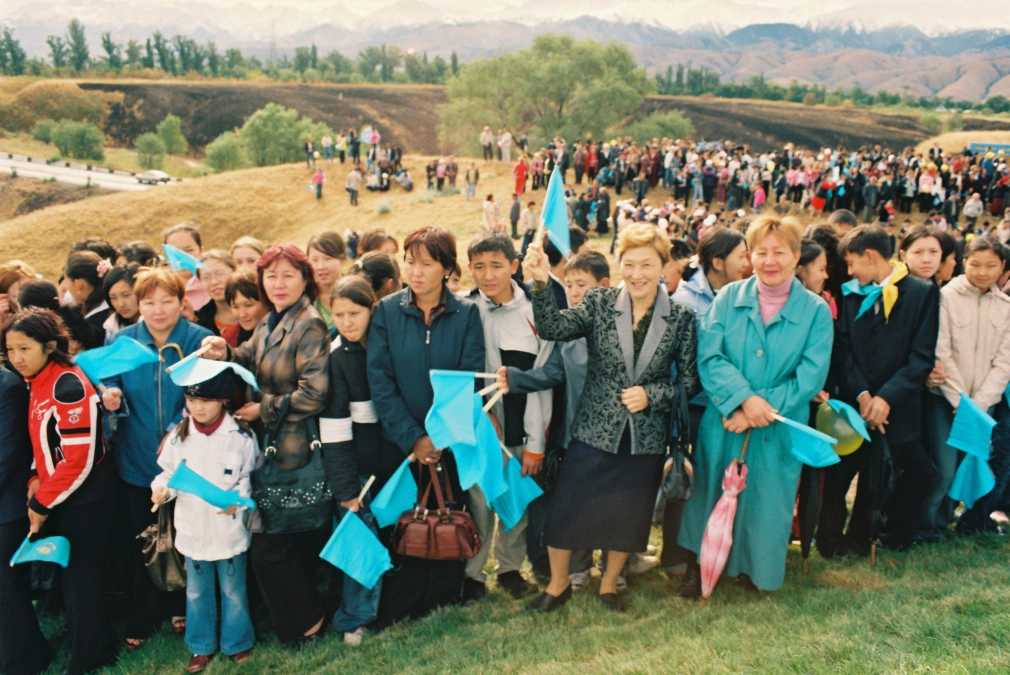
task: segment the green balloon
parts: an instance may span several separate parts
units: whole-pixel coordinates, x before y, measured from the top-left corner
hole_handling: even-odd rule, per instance
[[[815,428],[819,431],[837,439],[838,443],[834,448],[838,456],[846,456],[856,451],[864,441],[863,437],[850,425],[843,414],[837,411],[826,402],[819,406],[816,416]]]

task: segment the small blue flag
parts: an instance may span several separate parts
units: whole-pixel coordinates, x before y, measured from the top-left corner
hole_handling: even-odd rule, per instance
[[[102,380],[131,371],[142,365],[150,363],[158,363],[159,359],[158,354],[152,349],[131,338],[123,336],[116,339],[113,344],[79,353],[74,359],[74,363],[81,369],[92,383],[96,385]]]
[[[953,447],[984,460],[989,459],[992,430],[997,425],[996,421],[977,405],[968,395],[961,393],[957,412],[954,418],[950,434],[947,443]]]
[[[501,520],[507,532],[518,524],[530,503],[543,494],[542,490],[531,477],[521,475],[522,468],[520,462],[513,457],[509,459],[504,471],[504,478],[508,489],[490,504]]]
[[[791,453],[797,460],[809,466],[821,468],[835,464],[840,462],[840,458],[831,446],[838,444],[836,439],[808,426],[783,417],[778,420],[788,427],[792,444]]]
[[[191,494],[201,499],[209,504],[222,510],[227,510],[230,506],[243,507],[250,509],[255,508],[255,502],[250,498],[240,496],[237,491],[225,491],[204,478],[188,467],[185,460],[182,460],[169,480],[167,486],[173,489]]]
[[[167,244],[163,244],[163,250],[166,260],[173,271],[189,270],[193,275],[197,274],[197,270],[204,267],[202,262],[178,248]]]
[[[372,501],[370,507],[380,529],[394,524],[404,512],[410,510],[416,505],[417,497],[417,484],[411,473],[410,462],[405,460]]]
[[[430,370],[430,379],[434,394],[432,406],[425,419],[425,428],[435,448],[444,449],[459,443],[473,445],[475,441],[473,419],[471,413],[474,388],[474,373],[467,371]]]
[[[966,454],[957,471],[947,495],[955,501],[963,501],[969,510],[980,499],[991,492],[995,486],[995,477],[986,461],[972,454]]]
[[[969,509],[976,501],[990,492],[995,486],[995,478],[987,463],[990,453],[992,431],[997,422],[983,410],[965,393],[961,393],[957,412],[954,418],[947,444],[967,453],[959,466],[948,493],[952,499],[964,502]]]
[[[829,399],[827,402],[835,411],[843,414],[849,425],[867,441],[871,441],[868,431],[865,420],[859,414],[852,406],[838,399]]]
[[[541,215],[541,219],[550,240],[566,259],[571,256],[571,248],[568,213],[568,208],[564,193],[564,183],[560,168],[556,165],[550,178]]]
[[[485,473],[487,464],[487,458],[486,454],[477,449],[476,440],[474,444],[457,443],[451,446],[456,463],[458,477],[463,490],[468,490],[481,481]],[[472,419],[474,428],[476,428],[480,417],[486,415],[482,408],[484,399],[475,391],[471,396],[473,400],[473,412]]]
[[[347,511],[320,554],[321,558],[341,570],[364,587],[371,590],[385,572],[392,568],[391,560],[388,550],[381,544],[376,536],[358,515],[351,511]]]
[[[11,567],[17,564],[36,561],[56,563],[64,568],[68,567],[70,555],[70,542],[63,536],[53,536],[39,539],[32,543],[27,536],[10,560]]]
[[[250,371],[238,364],[226,361],[217,361],[201,358],[187,358],[173,366],[170,375],[173,382],[179,386],[185,388],[208,380],[216,376],[225,370],[230,369],[241,378],[255,390],[259,391],[255,377]]]

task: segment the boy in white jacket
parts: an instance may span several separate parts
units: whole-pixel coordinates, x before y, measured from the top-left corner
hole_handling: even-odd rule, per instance
[[[236,491],[243,497],[251,497],[250,475],[256,465],[258,449],[255,437],[248,427],[234,419],[225,406],[237,387],[232,372],[227,370],[212,378],[186,388],[185,401],[189,414],[169,436],[158,459],[162,472],[152,481],[152,501],[159,505],[175,498],[176,549],[185,556],[187,576],[185,641],[193,655],[187,673],[203,672],[217,648],[238,663],[243,663],[252,651],[255,638],[249,614],[246,590],[246,554],[252,537],[234,506],[223,512],[192,494],[171,489],[166,486],[183,459],[188,468],[223,490]],[[217,597],[216,586],[219,581],[221,589],[221,632],[219,641],[217,631]]]
[[[531,303],[524,290],[512,277],[519,265],[513,242],[506,233],[484,232],[471,241],[468,250],[469,267],[477,286],[470,296],[480,310],[486,345],[486,371],[494,374],[501,366],[511,366],[524,370],[543,367],[553,351],[555,343],[539,339],[535,329]],[[483,594],[485,578],[483,570],[494,534],[498,529],[495,547],[498,585],[517,599],[536,592],[537,588],[522,577],[519,571],[527,552],[526,535],[528,517],[525,513],[520,522],[507,533],[499,522],[498,527],[479,486],[470,489],[472,515],[485,544],[480,553],[467,562],[463,601],[477,600]],[[490,409],[504,437],[504,445],[522,463],[522,475],[537,475],[541,469],[545,451],[546,431],[551,419],[552,394],[550,390],[527,394],[508,394]]]

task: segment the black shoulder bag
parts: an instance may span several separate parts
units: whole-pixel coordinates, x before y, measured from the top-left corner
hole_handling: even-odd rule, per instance
[[[293,533],[320,529],[331,525],[333,514],[333,496],[327,480],[316,419],[312,417],[306,419],[311,440],[309,448],[309,463],[300,469],[282,470],[276,464],[276,445],[289,411],[291,394],[287,394],[282,399],[279,418],[273,430],[268,430],[264,439],[264,464],[251,474],[252,494],[261,518],[264,532],[270,534]]]
[[[669,453],[668,457],[672,462],[672,467],[663,477],[661,487],[664,498],[671,501],[687,501],[693,494],[693,481],[685,466],[687,456],[690,446],[690,417],[686,393],[682,384],[679,380],[675,385],[675,399],[671,407],[671,421],[669,439]],[[676,437],[672,436],[675,429]]]

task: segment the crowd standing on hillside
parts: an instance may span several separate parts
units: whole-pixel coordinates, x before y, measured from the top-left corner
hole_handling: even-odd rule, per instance
[[[59,280],[47,281],[17,259],[0,266],[0,559],[9,560],[26,534],[67,537],[74,553],[56,583],[25,565],[0,565],[0,673],[32,674],[46,669],[53,655],[34,614],[33,592],[61,593],[71,654],[67,673],[83,673],[113,662],[120,648],[137,651],[166,622],[187,641],[190,673],[202,672],[217,651],[242,664],[255,649],[249,596],[261,603],[280,642],[297,647],[319,640],[330,623],[348,645],[360,644],[364,634],[448,605],[479,603],[487,591],[486,561],[494,547],[497,587],[540,613],[552,611],[589,586],[595,551],[600,551],[600,603],[623,611],[629,579],[659,568],[682,579],[677,595],[690,600],[703,594],[699,553],[729,465],[746,452],[748,488],[741,492],[725,573],[756,594],[782,587],[799,485],[822,485],[816,547],[827,560],[866,556],[874,543],[898,551],[949,537],[997,531],[1010,502],[1010,411],[1003,395],[1010,380],[1010,215],[991,225],[985,213],[1002,216],[1010,174],[1001,154],[894,153],[877,148],[755,153],[730,143],[553,141],[532,154],[528,138],[486,128],[480,136],[485,161],[516,162],[509,230],[492,193],[483,201],[482,228],[459,261],[455,235],[438,227],[420,227],[400,241],[383,230],[316,233],[305,248],[242,237],[227,250],[205,250],[198,226],[185,222],[165,231],[162,243],[201,261],[197,271],[173,271],[150,243],[85,238],[73,246]],[[500,396],[487,412],[503,447],[545,491],[507,532],[478,487],[463,491],[452,449],[435,447],[424,424],[433,399],[430,369],[493,373]],[[412,554],[395,545],[398,525],[379,526],[369,505],[407,458],[419,508],[465,510],[484,547],[453,561]],[[341,601],[334,606],[318,585],[319,554],[334,525],[353,511],[390,551],[394,566],[370,589],[327,568]],[[811,425],[816,405],[834,398],[852,405],[869,427],[869,442],[825,470],[796,460],[783,418]],[[946,443],[962,393],[993,416],[990,492],[960,512],[948,493],[964,453]],[[269,475],[314,475],[291,519],[278,520],[261,494],[256,508],[217,509],[169,483],[183,463],[221,488],[248,497]],[[350,197],[403,171],[396,147],[370,145],[364,169],[354,131],[320,139],[324,162],[351,160]],[[71,357],[128,337],[156,351],[159,361],[92,383]],[[139,535],[160,522],[151,505],[174,505],[175,549],[183,559],[184,587],[152,576]],[[538,219],[529,193],[546,187],[556,166],[567,187],[571,254],[535,237]],[[186,387],[175,384],[166,370],[201,349],[204,358],[240,364],[255,376],[256,388],[224,372]],[[688,449],[694,496],[671,495],[665,486],[677,447]],[[867,469],[879,456],[890,456],[895,485],[882,503]],[[428,165],[428,186],[454,187],[460,169],[451,157]],[[618,280],[607,257],[587,245],[594,221],[597,236],[612,233]],[[792,215],[797,209],[829,214],[805,230]],[[478,166],[465,168],[466,197],[475,196]],[[648,543],[653,523],[662,524],[662,555]],[[652,206],[646,194],[661,184],[669,199]],[[859,475],[851,516],[844,498]],[[306,164],[315,166],[315,144],[306,139]],[[464,263],[475,287],[460,288]],[[319,197],[325,177],[312,173]],[[117,638],[112,615],[125,619]]]

